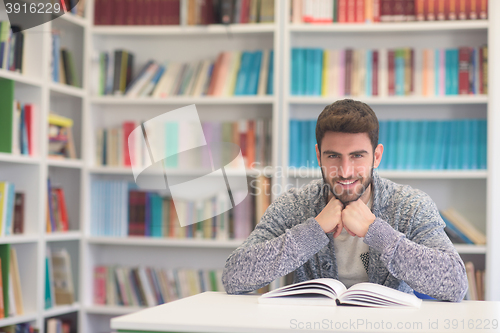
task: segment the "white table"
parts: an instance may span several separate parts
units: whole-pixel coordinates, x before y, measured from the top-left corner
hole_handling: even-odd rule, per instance
[[[253,332],[268,332],[272,333],[297,331],[306,332],[417,332],[500,332],[500,302],[464,301],[460,303],[424,301],[420,309],[412,308],[374,308],[343,306],[294,306],[257,304],[258,295],[229,295],[223,292],[206,292],[200,294],[112,319],[111,328],[120,331],[153,332],[230,332],[234,333]]]

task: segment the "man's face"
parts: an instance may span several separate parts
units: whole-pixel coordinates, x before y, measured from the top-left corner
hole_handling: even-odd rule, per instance
[[[383,146],[380,143],[376,148],[374,153],[369,137],[367,133],[355,133],[357,134],[334,132],[326,132],[321,144],[321,155],[316,144],[316,151],[319,165],[322,167],[323,180],[330,186],[330,190],[334,196],[344,204],[357,200],[363,195],[370,185],[372,180],[372,170],[380,164],[383,150]],[[368,201],[368,198],[362,197],[363,201]]]

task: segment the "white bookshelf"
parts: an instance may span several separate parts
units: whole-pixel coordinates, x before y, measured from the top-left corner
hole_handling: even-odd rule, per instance
[[[500,3],[489,1],[490,21],[399,23],[362,25],[293,25],[288,23],[289,1],[277,1],[275,9],[275,24],[160,27],[147,26],[135,27],[94,26],[92,20],[94,8],[89,0],[85,19],[67,15],[26,32],[25,73],[21,74],[0,69],[0,78],[14,80],[17,99],[37,105],[39,124],[37,128],[38,156],[30,157],[0,153],[0,171],[3,180],[11,181],[26,195],[25,234],[1,238],[0,244],[11,244],[18,251],[26,315],[0,320],[0,326],[32,321],[44,333],[46,319],[53,316],[74,315],[78,318],[78,332],[95,333],[109,330],[109,318],[142,309],[93,305],[93,267],[98,264],[150,265],[157,267],[180,267],[185,263],[201,268],[222,268],[229,253],[241,244],[242,240],[173,239],[98,237],[90,235],[90,185],[93,179],[133,179],[131,170],[126,168],[94,166],[94,132],[98,125],[115,126],[125,119],[147,119],[182,106],[196,104],[201,120],[234,120],[250,118],[273,118],[272,166],[264,169],[228,172],[229,176],[240,177],[261,175],[272,176],[284,169],[284,178],[273,177],[273,184],[300,186],[320,176],[319,169],[288,169],[288,122],[291,117],[314,119],[334,98],[289,96],[290,47],[318,46],[323,48],[374,47],[379,44],[389,47],[403,46],[403,41],[419,47],[474,45],[488,41],[489,50],[489,92],[500,90],[500,69],[496,61],[500,52]],[[485,96],[358,98],[373,107],[380,119],[434,117],[441,119],[460,117],[484,117],[488,119],[488,169],[460,171],[380,171],[381,176],[427,190],[441,209],[453,204],[465,210],[464,215],[476,221],[479,228],[485,231],[488,239],[487,246],[456,245],[457,252],[483,262],[487,270],[487,299],[500,301],[500,265],[496,259],[500,254],[500,245],[493,235],[500,235],[500,211],[495,207],[500,200],[500,151],[493,149],[500,144],[500,133],[496,130],[500,124],[500,95],[491,93]],[[245,50],[271,48],[275,51],[274,96],[195,97],[175,97],[167,99],[140,98],[130,99],[121,97],[93,95],[91,71],[93,52],[114,50],[119,48],[128,49],[136,54],[135,71],[149,59],[177,61],[213,57],[223,50]],[[76,300],[74,305],[44,309],[45,252],[47,248],[68,247],[71,256]],[[75,138],[78,156],[77,160],[55,160],[47,157],[47,116],[51,110],[75,119]],[[51,69],[52,47],[50,32],[53,26],[63,30],[70,50],[82,58],[76,60],[82,85],[78,88],[52,82]],[[46,203],[46,180],[48,175],[65,188],[71,217],[70,232],[47,234],[45,230]],[[199,175],[197,170],[168,170],[169,174],[181,177]]]

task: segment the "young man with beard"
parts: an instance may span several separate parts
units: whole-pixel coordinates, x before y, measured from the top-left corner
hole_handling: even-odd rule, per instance
[[[381,284],[410,294],[414,290],[441,300],[462,301],[467,289],[467,280],[463,262],[444,231],[444,223],[435,204],[429,196],[422,191],[381,178],[376,171],[381,161],[384,147],[378,143],[379,124],[376,115],[369,106],[361,102],[346,99],[333,103],[325,108],[318,118],[316,129],[316,154],[324,178],[312,181],[302,188],[289,190],[272,203],[253,232],[227,259],[222,279],[226,291],[230,294],[238,294],[257,290],[279,277],[294,271],[294,282],[326,277],[341,280],[347,287],[360,282],[369,282]]]

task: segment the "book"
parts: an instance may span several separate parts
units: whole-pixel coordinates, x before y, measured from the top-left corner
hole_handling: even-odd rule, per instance
[[[331,278],[321,278],[301,282],[279,288],[266,293],[258,298],[259,304],[294,305],[334,306],[339,305],[353,305],[371,307],[398,307],[402,306],[419,308],[422,301],[414,295],[408,294],[382,285],[366,282],[356,284],[347,289],[342,282]]]
[[[53,287],[56,305],[73,304],[74,300],[74,291],[70,255],[66,249],[62,248],[57,250],[52,251],[51,256],[52,269],[53,279]]]

